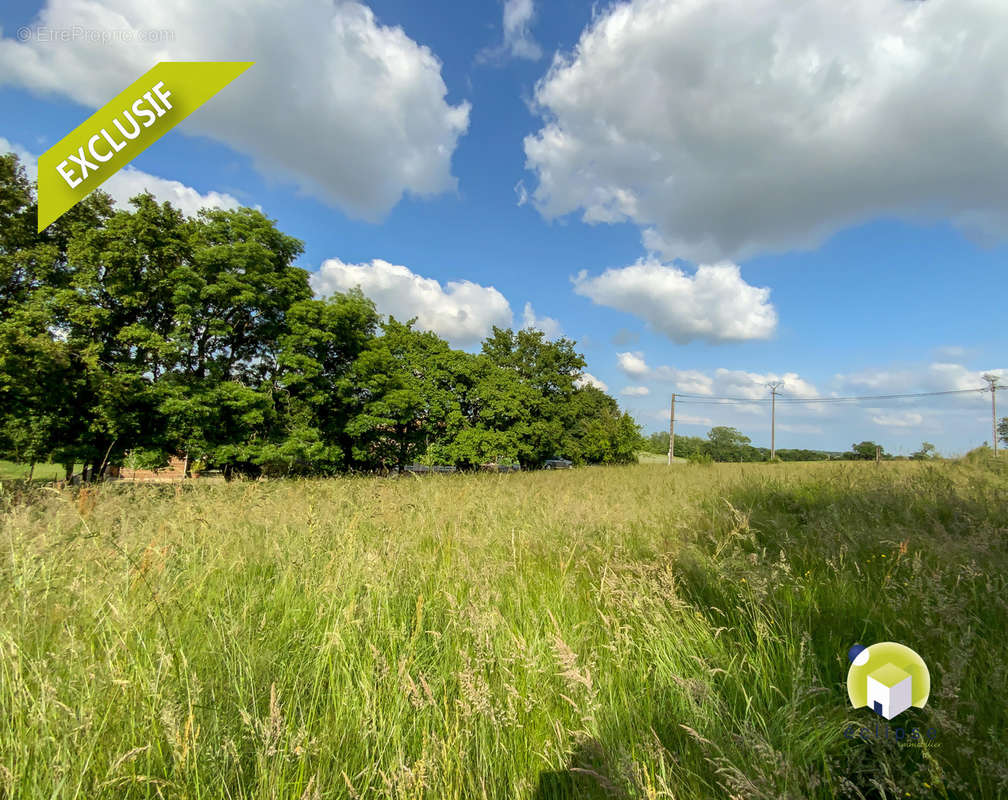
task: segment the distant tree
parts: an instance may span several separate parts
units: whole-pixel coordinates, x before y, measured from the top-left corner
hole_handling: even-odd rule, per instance
[[[666,429],[651,434],[642,441],[642,448],[646,452],[658,454],[667,454],[669,447],[669,433]]]
[[[872,441],[864,441],[852,445],[852,449],[846,456],[848,460],[874,460],[876,457],[876,450],[881,447]],[[882,450],[882,458],[889,458],[889,455]]]
[[[639,427],[627,413],[621,411],[615,399],[595,387],[585,386],[573,392],[567,414],[569,419],[561,446],[562,453],[577,464],[592,463],[614,464],[635,462],[640,439]]]
[[[563,456],[562,449],[564,434],[576,413],[572,411],[571,402],[576,390],[575,382],[585,366],[584,357],[576,352],[574,342],[562,337],[550,342],[542,331],[530,330],[511,331],[494,327],[493,332],[483,343],[482,352],[492,364],[510,374],[523,389],[528,401],[527,416],[520,424],[515,432],[523,445],[516,457],[523,466],[535,466],[552,457]]]
[[[910,458],[916,460],[926,460],[936,456],[936,448],[934,444],[924,441],[926,442],[922,442],[921,448],[911,454]]]
[[[733,427],[717,426],[708,431],[707,451],[715,461],[738,461],[744,453],[744,448],[751,444],[751,439]]]
[[[817,461],[829,459],[829,454],[822,451],[803,449],[776,449],[776,457],[782,461]]]
[[[1003,417],[1000,421],[997,428],[999,439],[1007,445],[1008,445],[1008,417]]]
[[[688,458],[693,455],[707,452],[708,440],[698,436],[684,436],[676,434],[675,441],[674,454],[676,458]]]

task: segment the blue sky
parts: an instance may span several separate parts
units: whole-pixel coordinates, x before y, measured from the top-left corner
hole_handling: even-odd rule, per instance
[[[320,293],[360,283],[386,313],[415,317],[459,346],[473,349],[490,324],[537,325],[577,340],[589,373],[633,413],[646,431],[662,429],[670,393],[753,398],[752,406],[680,405],[677,432],[701,435],[713,424],[736,425],[762,446],[770,443],[765,382],[781,378],[791,396],[876,395],[980,387],[982,372],[1007,373],[1003,278],[1008,246],[1008,93],[1001,78],[1008,67],[1008,9],[994,2],[862,0],[853,3],[762,1],[759,14],[724,0],[642,0],[610,5],[575,2],[298,2],[245,4],[166,0],[155,9],[140,0],[5,4],[0,15],[0,144],[34,158],[159,60],[255,59],[254,67],[105,186],[120,200],[145,187],[191,211],[203,204],[257,206],[306,244],[302,260]],[[907,454],[926,439],[951,454],[990,440],[989,394],[787,409],[778,416],[777,445],[842,449],[865,438]]]

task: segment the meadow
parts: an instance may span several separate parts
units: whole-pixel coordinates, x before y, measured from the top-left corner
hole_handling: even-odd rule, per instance
[[[88,487],[78,490],[33,489],[31,502],[0,496],[0,798],[604,798],[993,798],[1008,795],[1008,551],[1008,466],[961,462],[674,465],[647,464],[535,473]],[[847,648],[886,640],[900,641],[922,654],[932,674],[931,700],[900,719],[938,732],[928,748],[889,738],[867,741],[844,734],[881,719],[846,701]]]

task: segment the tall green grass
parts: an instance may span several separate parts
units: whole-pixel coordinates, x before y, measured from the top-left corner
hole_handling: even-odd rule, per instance
[[[115,486],[44,495],[32,504],[7,503],[0,542],[0,798],[595,798],[997,797],[1007,795],[1008,597],[1005,579],[1008,475],[983,465],[902,463],[591,468],[560,472],[174,486]],[[849,708],[845,686],[849,645],[900,640],[922,654],[933,676],[930,702],[900,718],[937,731],[936,748],[847,738],[846,725],[874,725],[871,712]]]

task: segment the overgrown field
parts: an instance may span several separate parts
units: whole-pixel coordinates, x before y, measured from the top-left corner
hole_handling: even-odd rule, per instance
[[[908,797],[991,798],[1008,796],[1008,472],[974,464],[835,464],[593,467],[565,472],[168,486],[115,486],[5,506],[0,537],[0,798],[548,798],[579,797],[755,798]],[[934,747],[847,738],[848,724],[873,726],[878,716],[848,707],[845,685],[848,646],[888,640],[906,643],[926,659],[933,679],[930,702],[890,723],[935,728]]]

